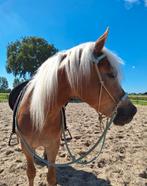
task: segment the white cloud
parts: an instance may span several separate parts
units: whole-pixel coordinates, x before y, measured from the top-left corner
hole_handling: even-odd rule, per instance
[[[125,2],[133,4],[134,3],[139,3],[139,0],[124,0]]]
[[[130,9],[131,8],[135,5],[144,4],[145,7],[147,7],[147,0],[123,0],[125,3],[126,8]]]
[[[135,5],[140,3],[140,0],[124,0],[125,4],[125,7],[128,9],[130,9]]]

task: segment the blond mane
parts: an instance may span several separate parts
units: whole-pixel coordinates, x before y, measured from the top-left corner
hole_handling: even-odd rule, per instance
[[[45,119],[46,112],[45,111],[45,106],[46,102],[47,102],[50,109],[55,102],[56,102],[58,87],[58,79],[57,74],[60,67],[64,66],[66,70],[68,79],[72,88],[75,89],[77,88],[79,84],[82,80],[83,77],[87,80],[88,80],[91,74],[92,61],[96,60],[93,55],[93,52],[95,43],[93,42],[88,42],[90,43],[85,43],[77,46],[68,50],[61,52],[58,53],[52,57],[46,60],[40,67],[36,73],[33,78],[29,83],[26,92],[24,96],[24,100],[32,90],[32,94],[30,108],[31,117],[35,128],[37,129],[35,130],[42,130]],[[120,77],[120,73],[119,68],[120,64],[123,63],[121,59],[116,54],[105,48],[103,48],[102,52],[106,55],[109,61],[115,69],[119,72],[118,77]],[[66,56],[65,58],[63,57]]]

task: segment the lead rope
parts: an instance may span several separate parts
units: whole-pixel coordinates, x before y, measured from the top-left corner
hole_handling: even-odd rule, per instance
[[[107,119],[106,127],[103,132],[99,139],[98,140],[88,151],[84,153],[85,154],[76,159],[75,157],[70,150],[69,145],[68,147],[68,143],[65,136],[65,132],[63,126],[62,124],[62,128],[63,136],[65,141],[65,145],[70,157],[71,158],[73,163],[84,164],[82,165],[86,164],[85,165],[90,163],[97,159],[100,154],[101,153],[104,146],[105,141],[107,132],[109,129],[116,115],[116,113],[115,111],[112,115],[112,116],[109,121]],[[96,156],[90,160],[89,161],[85,160],[82,160],[86,157],[97,147],[101,142],[102,144],[100,150]],[[63,120],[62,121],[63,123]]]

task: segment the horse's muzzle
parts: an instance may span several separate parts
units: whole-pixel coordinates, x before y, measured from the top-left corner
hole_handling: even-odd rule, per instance
[[[115,125],[120,125],[120,126],[128,123],[132,120],[137,111],[137,109],[128,99],[128,101],[119,106],[117,110],[117,114],[113,121]]]

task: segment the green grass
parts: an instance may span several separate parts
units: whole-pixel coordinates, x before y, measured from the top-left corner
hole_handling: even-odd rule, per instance
[[[8,100],[9,93],[0,93],[0,102],[7,102]]]
[[[146,105],[147,107],[147,95],[129,95],[130,100],[135,104],[138,105]]]

